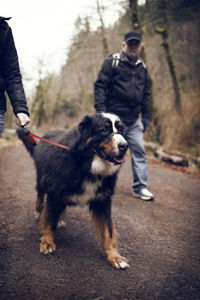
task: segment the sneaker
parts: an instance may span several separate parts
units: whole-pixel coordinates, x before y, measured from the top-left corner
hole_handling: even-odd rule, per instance
[[[152,201],[154,198],[153,194],[146,188],[142,188],[139,192],[134,192],[133,190],[133,196],[141,199],[145,201]]]

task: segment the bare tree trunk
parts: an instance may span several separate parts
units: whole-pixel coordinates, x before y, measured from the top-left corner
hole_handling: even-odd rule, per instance
[[[79,98],[80,96],[80,101],[79,106],[80,104],[80,109],[81,113],[83,113],[85,108],[85,88],[83,83],[82,76],[79,69],[77,64],[75,64],[75,67],[78,81],[80,89]]]
[[[131,19],[133,27],[134,30],[139,31],[143,36],[143,32],[142,27],[140,23],[138,12],[138,7],[137,0],[129,0],[129,6],[131,10]],[[146,56],[144,46],[142,49],[141,55],[144,61],[146,62]]]
[[[131,19],[133,27],[133,29],[140,32],[143,37],[143,29],[140,23],[138,12],[138,7],[137,0],[129,0],[129,6],[131,10]],[[149,82],[150,98],[150,103],[151,107],[150,114],[151,119],[153,119],[154,115],[153,117],[154,112],[153,107],[153,99],[152,86],[152,82],[149,72],[148,74],[149,78]],[[146,56],[145,49],[146,48],[142,47],[141,56],[145,63],[147,62]]]
[[[162,45],[165,51],[166,55],[167,62],[169,67],[169,69],[171,76],[173,86],[175,97],[175,107],[178,114],[181,115],[181,99],[179,85],[174,63],[172,57],[170,50],[170,47],[168,39],[169,33],[169,28],[167,12],[167,0],[162,0],[161,5],[162,3],[161,7],[163,18],[163,28],[157,27],[155,27],[155,31],[160,34],[161,34],[163,42]]]
[[[140,27],[139,22],[137,7],[137,0],[129,0],[129,6],[131,10],[131,19],[134,31],[135,30],[139,30]]]
[[[101,31],[102,40],[103,48],[103,52],[105,58],[107,56],[109,52],[108,43],[106,36],[106,33],[104,21],[102,11],[103,10],[100,6],[99,4],[99,0],[97,0],[97,11],[99,18],[99,19],[101,26],[100,25]]]
[[[65,78],[64,74],[61,70],[61,75],[60,79],[61,78],[59,82],[59,86],[58,91],[56,97],[55,103],[52,111],[52,115],[51,117],[53,123],[55,120],[56,115],[55,112],[57,108],[61,103],[62,101],[62,97],[63,89]]]

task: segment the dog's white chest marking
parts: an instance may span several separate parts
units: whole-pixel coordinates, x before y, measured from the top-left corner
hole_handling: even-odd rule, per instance
[[[112,163],[99,157],[100,156],[95,155],[93,161],[92,160],[91,170],[90,170],[92,174],[97,175],[106,176],[110,176],[117,172],[120,167],[120,165],[115,165]]]
[[[95,182],[89,182],[87,181],[83,183],[83,188],[82,186],[83,192],[82,194],[77,194],[73,195],[68,199],[78,205],[84,206],[84,205],[88,204],[88,201],[94,199],[95,199],[96,193],[98,188],[101,184],[101,182],[102,181],[98,180]]]
[[[82,188],[83,192],[80,194],[75,194],[69,197],[68,200],[75,203],[75,204],[83,206],[87,204],[88,204],[89,200],[92,200],[96,198],[97,190],[102,184],[101,178],[96,180],[98,181],[94,182],[86,181],[83,184]],[[95,155],[93,160],[92,163],[90,171],[93,175],[110,176],[117,172],[120,167],[119,165],[115,165],[112,163],[103,159],[102,159],[96,155]]]

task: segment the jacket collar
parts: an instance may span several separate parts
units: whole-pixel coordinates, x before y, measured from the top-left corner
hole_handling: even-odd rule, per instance
[[[120,54],[120,60],[125,61],[132,64],[133,65],[129,59],[124,51],[121,51]],[[146,66],[143,61],[140,57],[137,57],[136,62],[135,61],[134,66],[136,66],[140,64],[142,64],[146,69]]]
[[[124,51],[121,51],[120,55],[120,59],[124,61],[126,61],[132,64],[131,62]],[[137,58],[135,63],[133,64],[136,65],[140,63],[139,61],[138,63],[139,58]]]

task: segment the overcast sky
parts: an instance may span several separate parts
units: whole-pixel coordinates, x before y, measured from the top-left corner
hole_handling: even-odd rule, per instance
[[[96,0],[6,0],[1,3],[1,16],[12,17],[12,19],[8,22],[12,29],[19,58],[21,68],[24,75],[23,80],[25,88],[27,94],[29,94],[33,86],[37,82],[38,76],[38,60],[42,59],[46,67],[49,72],[58,72],[61,66],[66,60],[67,47],[69,47],[74,31],[74,23],[78,16],[84,17],[85,15],[93,16],[93,21],[95,25],[95,12],[94,7],[96,3]],[[119,7],[112,5],[120,1],[112,0],[99,0],[99,2],[111,8],[106,15],[106,25],[111,24],[117,19],[117,10]],[[26,81],[28,77],[30,80]]]

